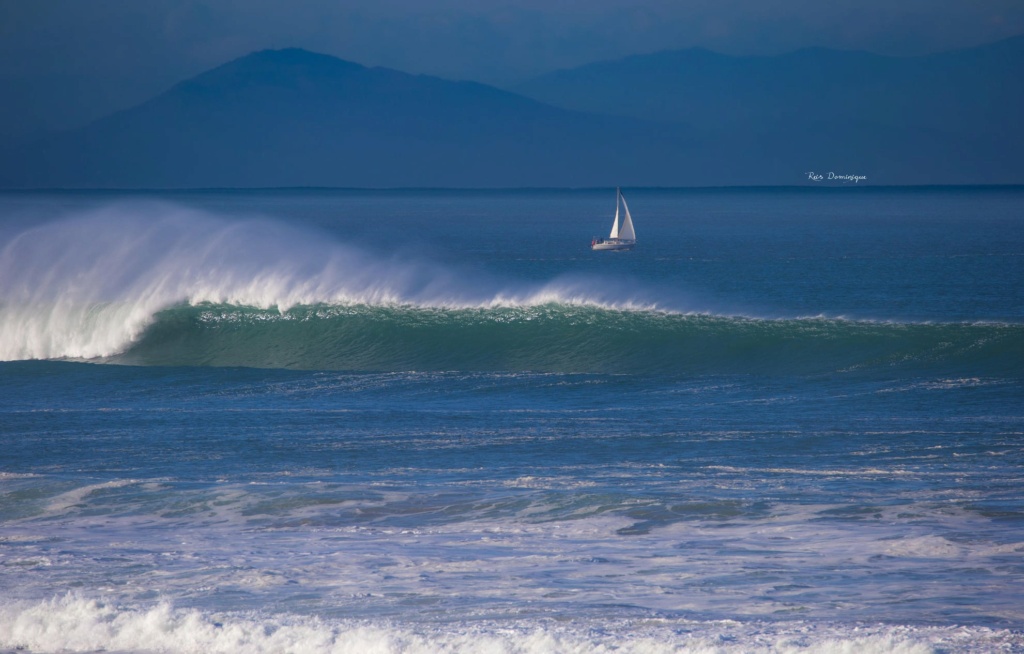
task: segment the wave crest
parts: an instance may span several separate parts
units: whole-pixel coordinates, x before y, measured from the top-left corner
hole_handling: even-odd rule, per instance
[[[760,319],[664,310],[664,304],[605,280],[557,278],[545,284],[514,283],[398,255],[381,257],[307,229],[265,219],[230,220],[166,204],[121,204],[39,225],[15,235],[0,252],[0,360],[79,359],[148,365],[201,365],[363,370],[443,370],[650,373],[786,372],[811,373],[929,365],[959,376],[995,375],[1024,369],[1024,326],[1011,324],[930,324],[869,322],[829,318]]]
[[[224,304],[184,305],[165,310],[132,346],[111,361],[145,365],[198,365],[380,371],[513,371],[651,374],[784,373],[811,374],[863,370],[922,369],[979,375],[1013,374],[1024,362],[1024,326],[1004,325],[872,323],[835,319],[757,319],[643,310],[624,310],[586,304],[552,303],[545,304],[461,308],[405,305],[331,304],[300,305],[283,312]]]
[[[152,325],[160,311],[182,304],[220,304],[286,311],[298,305],[409,305],[443,307],[501,307],[555,303],[618,305],[581,285],[556,281],[548,285],[512,288],[489,279],[402,256],[377,257],[313,231],[265,219],[227,220],[199,211],[163,204],[120,204],[40,225],[17,234],[0,252],[0,360],[109,357],[124,351]]]

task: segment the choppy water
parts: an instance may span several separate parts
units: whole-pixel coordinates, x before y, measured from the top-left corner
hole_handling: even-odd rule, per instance
[[[795,651],[959,652],[1024,650],[1024,388],[1024,189],[999,189],[626,191],[640,242],[630,253],[591,253],[586,246],[610,226],[614,192],[221,192],[164,194],[11,194],[0,197],[0,647],[35,651],[328,652],[754,652]]]

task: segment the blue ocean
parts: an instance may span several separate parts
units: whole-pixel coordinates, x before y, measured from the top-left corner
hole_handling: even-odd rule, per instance
[[[891,188],[850,186],[779,189],[625,189],[639,244],[629,252],[591,252],[590,241],[611,229],[616,190],[408,191],[315,190],[7,193],[0,195],[0,652],[357,653],[948,653],[1024,651],[1024,188]]]

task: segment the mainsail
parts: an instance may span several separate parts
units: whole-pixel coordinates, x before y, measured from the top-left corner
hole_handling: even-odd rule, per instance
[[[616,196],[616,204],[615,217],[611,231],[610,238],[615,239],[619,237],[619,223],[620,217],[619,211],[620,209],[619,204],[620,194],[619,189],[617,189]]]

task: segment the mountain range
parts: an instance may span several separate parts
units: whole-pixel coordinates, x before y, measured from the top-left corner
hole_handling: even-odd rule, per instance
[[[742,151],[756,148],[773,153],[774,163],[782,167],[803,164],[821,171],[828,165],[863,171],[879,183],[1018,183],[1024,180],[1024,77],[1024,35],[979,47],[918,57],[890,57],[861,52],[811,48],[772,57],[733,57],[697,48],[635,56],[547,74],[515,87],[514,91],[561,107],[699,126],[704,137],[744,161]]]
[[[181,83],[149,101],[75,130],[0,145],[0,188],[156,188],[312,186],[373,187],[678,186],[815,183],[806,176],[811,171],[858,175],[876,184],[1024,183],[1024,133],[1019,116],[1024,108],[1024,36],[987,46],[923,57],[891,57],[823,49],[804,50],[774,57],[732,57],[697,49],[652,54],[549,73],[510,90],[361,65],[298,49],[267,50],[247,55]]]

